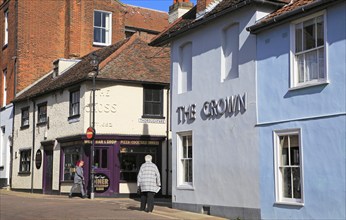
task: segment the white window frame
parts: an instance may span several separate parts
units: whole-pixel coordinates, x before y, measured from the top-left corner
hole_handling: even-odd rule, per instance
[[[99,46],[107,46],[111,45],[112,39],[112,13],[110,12],[98,10],[94,10],[93,19],[93,44]],[[108,15],[108,16],[109,17],[105,18],[109,20],[105,22],[105,27],[101,26],[95,26],[95,12],[97,12]],[[105,33],[105,38],[104,42],[96,42],[95,39],[95,28],[97,28],[105,30],[106,34]]]
[[[192,42],[186,42],[179,47],[179,64],[177,82],[178,80],[178,94],[186,93],[187,92],[192,91],[192,55],[193,47]]]
[[[327,51],[328,47],[327,40],[327,20],[326,11],[322,11],[317,13],[316,13],[306,17],[302,18],[291,23],[291,41],[290,64],[290,89],[297,89],[307,87],[324,84],[328,83],[327,61],[328,59],[327,55],[328,55]],[[324,45],[320,46],[315,45],[315,47],[311,49],[304,50],[303,48],[301,52],[296,52],[296,25],[301,24],[309,20],[316,18],[320,16],[324,17],[323,18],[323,31],[324,31],[323,35]],[[299,82],[298,62],[296,58],[296,54],[301,55],[318,50],[319,49],[323,49],[324,55],[323,67],[324,69],[324,77],[320,79],[319,72],[317,74],[317,79],[309,79],[302,81],[304,82]],[[304,78],[309,78],[308,74],[304,70]],[[316,59],[318,60],[318,56]],[[303,60],[306,61],[306,59]]]
[[[275,178],[275,190],[276,204],[295,205],[300,206],[304,206],[304,184],[303,161],[303,153],[302,138],[302,134],[301,129],[289,129],[285,130],[273,131],[274,154]],[[301,198],[289,198],[283,197],[283,178],[280,169],[282,157],[280,156],[281,152],[280,137],[285,136],[292,136],[294,135],[298,135],[299,149],[299,158],[300,176]],[[295,165],[289,165],[285,167],[298,167]],[[288,161],[290,158],[290,152],[287,159]]]
[[[3,41],[4,45],[4,46],[8,44],[8,15],[9,13],[7,9],[4,13],[4,43]]]
[[[177,133],[177,181],[177,188],[180,189],[184,189],[193,190],[194,188],[194,183],[193,185],[194,177],[194,162],[193,158],[194,152],[194,140],[192,131],[183,131],[185,132],[181,132]],[[191,157],[192,163],[191,161],[192,167],[192,182],[187,182],[185,181],[184,172],[184,167],[182,163],[183,157],[183,152],[184,148],[183,141],[183,137],[187,137],[185,136],[191,136],[192,142],[192,159]]]

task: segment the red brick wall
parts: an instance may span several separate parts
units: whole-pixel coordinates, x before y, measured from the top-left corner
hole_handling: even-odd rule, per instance
[[[107,11],[112,13],[112,44],[125,38],[125,19],[126,7],[114,0],[10,0],[5,3],[1,3],[0,41],[2,46],[4,27],[4,10],[9,7],[9,43],[7,47],[2,49],[0,63],[1,68],[0,87],[0,103],[2,103],[3,79],[2,70],[7,68],[7,94],[8,103],[13,99],[15,94],[19,92],[47,73],[52,69],[52,62],[59,58],[76,58],[84,56],[92,51],[101,48],[93,46],[93,9]],[[155,21],[159,23],[168,22],[166,17],[166,21],[156,21],[157,19],[148,20],[147,22],[151,22]],[[16,60],[17,64],[17,75],[14,66]],[[146,38],[152,38],[149,34]],[[18,6],[14,7],[17,1]]]

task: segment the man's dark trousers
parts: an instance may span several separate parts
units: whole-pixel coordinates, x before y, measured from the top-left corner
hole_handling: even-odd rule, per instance
[[[152,212],[154,208],[154,197],[155,193],[153,192],[141,192],[141,205],[140,210],[141,210],[145,211],[144,210],[148,212]],[[147,209],[145,209],[145,208],[147,204]]]

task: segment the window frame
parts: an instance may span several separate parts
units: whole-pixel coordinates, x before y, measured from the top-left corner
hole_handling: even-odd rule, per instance
[[[19,150],[20,157],[19,160],[19,174],[30,174],[31,172],[31,149],[23,149]],[[25,162],[23,159],[24,155],[25,157]],[[23,166],[25,163],[25,169]]]
[[[93,45],[100,46],[107,46],[111,45],[112,41],[112,12],[105,11],[101,10],[94,10],[93,15]],[[109,22],[106,21],[105,23],[105,27],[101,26],[96,26],[95,23],[95,13],[97,12],[102,14],[106,14],[108,17]],[[99,42],[95,41],[95,29],[100,29],[105,30],[105,37],[104,42]],[[108,24],[108,28],[107,26]],[[102,21],[101,22],[102,24]]]
[[[3,47],[7,46],[8,44],[8,39],[9,41],[8,34],[8,20],[9,12],[7,8],[4,12],[4,38]]]
[[[68,119],[76,118],[80,117],[80,90],[79,88],[77,89],[70,90],[69,101],[69,115]],[[74,100],[74,94],[75,94],[78,93],[78,97],[77,100]],[[74,112],[74,108],[77,107],[77,112]]]
[[[193,51],[193,42],[189,41],[184,43],[179,47],[179,63],[177,80],[178,84],[177,93],[180,94],[186,93],[192,91],[193,81]]]
[[[21,129],[24,129],[29,127],[30,125],[30,107],[28,106],[21,109]],[[24,114],[24,112],[27,112],[27,118]],[[27,120],[27,124],[23,123],[26,121],[24,120]]]
[[[48,118],[47,113],[48,109],[47,102],[42,102],[44,103],[37,104],[37,125],[46,124],[48,122]],[[45,107],[45,112],[40,112],[42,111],[41,108],[42,108]],[[41,121],[41,120],[43,117],[44,115],[44,120]]]
[[[299,129],[295,129],[279,130],[273,131],[274,154],[275,186],[275,204],[292,205],[300,206],[304,206],[304,188],[303,157],[302,134],[301,129],[297,128]],[[300,174],[299,172],[300,182],[300,198],[288,198],[283,196],[283,176],[280,171],[280,167],[293,168],[298,166],[296,165],[281,165],[281,152],[280,137],[286,136],[293,136],[298,134],[299,154],[299,168]],[[287,161],[290,161],[291,157],[290,155],[290,151],[288,151]],[[293,185],[291,181],[291,189],[292,191]]]
[[[72,146],[70,147],[63,147],[62,152],[62,162],[61,164],[63,172],[61,176],[61,181],[63,182],[67,182],[71,181],[73,182],[74,175],[75,173],[76,163],[77,161],[82,159],[83,153],[84,155],[83,148],[80,146]],[[77,155],[75,158],[71,157],[71,164],[70,164],[66,166],[66,154],[69,153],[69,155]],[[66,175],[69,174],[71,178],[67,179],[65,178],[65,174]],[[70,151],[72,152],[67,152]]]
[[[328,65],[327,61],[328,59],[328,55],[327,27],[326,22],[327,24],[327,18],[326,11],[324,10],[319,12],[294,21],[293,21],[290,26],[291,39],[290,46],[291,50],[290,51],[290,90],[298,89],[313,86],[324,84],[328,84]],[[296,25],[301,24],[320,17],[321,15],[323,19],[323,45],[321,46],[316,45],[312,48],[304,50],[302,47],[302,51],[296,52]],[[316,51],[323,48],[324,57],[323,64],[324,78],[319,78],[320,72],[317,73],[317,79],[304,80],[303,82],[299,82],[298,61],[296,57],[299,55],[303,55],[311,52]],[[304,59],[304,78],[307,76],[305,64],[306,59]],[[314,20],[314,26],[316,26],[316,20]],[[318,60],[319,58],[317,55],[316,59]],[[314,32],[317,33],[317,28]],[[317,65],[320,64],[317,60]],[[315,43],[318,41],[315,39]]]
[[[143,86],[143,113],[142,118],[158,118],[162,119],[164,118],[163,111],[164,102],[163,97],[163,93],[164,87],[162,86],[154,86],[152,85],[150,86],[146,85],[148,86]],[[152,93],[153,91],[157,91],[160,99],[159,101],[151,100],[147,100],[146,97],[147,93],[150,92]],[[155,104],[159,104],[159,114],[154,114],[153,109],[154,105],[157,105]],[[149,104],[151,108],[151,112],[146,112],[147,107]]]
[[[176,135],[177,141],[177,187],[178,189],[187,190],[194,190],[194,162],[193,157],[194,153],[194,149],[193,145],[194,141],[193,134],[192,130],[189,131],[177,132],[177,137]],[[184,137],[188,137],[190,136],[191,138],[191,149],[192,153],[191,154],[191,158],[185,158],[183,157],[184,145],[183,141]],[[191,176],[192,180],[190,181],[186,181],[185,176],[185,171],[184,173],[185,168],[182,162],[183,159],[187,160],[187,159],[191,160],[191,168],[192,172]]]
[[[3,98],[2,96],[3,100],[2,106],[6,106],[7,102],[7,68],[3,69]]]

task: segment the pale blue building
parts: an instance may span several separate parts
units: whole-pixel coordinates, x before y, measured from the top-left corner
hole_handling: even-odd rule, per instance
[[[346,23],[346,1],[293,1],[247,29],[252,33],[257,35],[257,126],[259,133],[260,171],[260,206],[262,219],[346,219],[346,193],[346,140]]]

